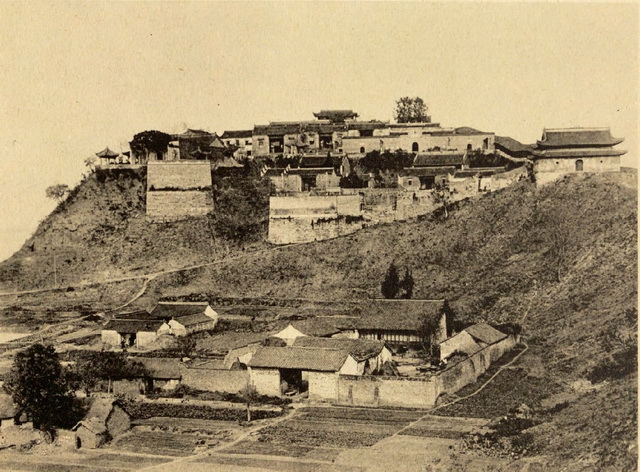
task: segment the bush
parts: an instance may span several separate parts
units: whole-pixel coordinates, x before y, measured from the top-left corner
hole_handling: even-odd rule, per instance
[[[587,378],[593,385],[604,381],[619,379],[631,374],[637,371],[637,346],[634,344],[628,346],[623,349],[601,359],[599,363],[588,371]]]
[[[245,419],[246,413],[241,409],[219,408],[215,408],[203,405],[154,403],[126,400],[122,403],[124,408],[134,419],[146,419],[154,417],[168,417],[213,420],[228,421],[241,421]],[[280,417],[282,413],[278,411],[270,411],[258,410],[252,413],[253,419],[263,419]]]

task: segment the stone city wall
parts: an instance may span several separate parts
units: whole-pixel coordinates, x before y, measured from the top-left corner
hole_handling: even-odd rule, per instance
[[[212,186],[211,171],[211,166],[209,161],[191,161],[161,162],[149,162],[147,168],[147,187],[150,191],[154,190],[171,189],[180,189],[184,190],[210,188]]]
[[[147,191],[146,217],[153,222],[175,221],[189,217],[199,217],[205,215],[213,210],[213,198],[210,190],[180,190],[176,191]]]

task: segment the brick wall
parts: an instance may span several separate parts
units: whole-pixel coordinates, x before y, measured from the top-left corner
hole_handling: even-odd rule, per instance
[[[189,190],[187,189],[207,188],[212,186],[211,171],[211,166],[209,161],[191,161],[189,162],[182,161],[178,162],[149,162],[147,169],[147,188],[153,190],[159,190],[167,188]]]
[[[190,190],[186,191],[147,191],[147,216],[152,222],[174,221],[193,216],[203,216],[213,210],[213,198],[210,190],[201,191],[195,190]]]
[[[576,172],[576,162],[579,158],[552,158],[550,159],[536,159],[534,162],[534,168],[537,184],[542,185],[555,180],[567,174],[582,173],[582,172]],[[605,156],[603,157],[591,157],[581,158],[583,162],[583,172],[604,173],[609,172],[620,172],[620,156]]]
[[[215,391],[231,393],[236,393],[242,389],[249,381],[249,373],[245,370],[229,370],[215,369],[193,368],[185,368],[182,372],[182,384],[197,389],[207,391]]]

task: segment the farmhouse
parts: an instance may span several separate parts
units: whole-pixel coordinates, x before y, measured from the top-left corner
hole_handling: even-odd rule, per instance
[[[169,334],[171,329],[169,325],[162,320],[144,319],[115,319],[108,322],[101,331],[101,340],[104,343],[123,348],[130,347],[143,347],[157,340],[158,336],[165,334]]]
[[[122,407],[117,400],[110,398],[96,398],[92,403],[85,420],[81,421],[71,429],[76,432],[76,447],[95,448],[99,447],[113,438],[125,432],[131,427],[131,420],[130,416]]]
[[[289,323],[285,328],[273,335],[273,336],[284,340],[288,345],[292,345],[296,339],[302,336],[323,337],[327,337],[340,336],[343,330],[347,329],[349,324],[348,320],[325,317],[315,317]]]
[[[330,400],[337,397],[338,379],[340,374],[357,375],[358,362],[346,351],[338,349],[306,348],[294,347],[263,347],[258,349],[249,363],[251,380],[260,394],[278,396],[284,393],[308,391],[309,399],[314,400]]]
[[[252,157],[253,130],[236,130],[234,131],[224,131],[220,138],[220,139],[228,149],[235,149],[234,153],[234,157],[239,158]]]
[[[378,341],[362,339],[330,338],[321,338],[306,336],[301,336],[294,341],[293,347],[299,347],[346,350],[349,354],[357,363],[357,375],[374,374],[381,372],[384,364],[392,360],[392,353],[385,345],[383,341]]]
[[[198,349],[218,358],[224,358],[222,368],[227,369],[246,369],[248,363],[255,352],[270,335],[267,333],[261,333],[231,332],[229,331],[214,335],[206,339],[198,340]]]
[[[157,306],[151,312],[151,317],[167,322],[171,329],[170,333],[178,336],[182,336],[196,332],[210,330],[214,328],[217,323],[219,316],[217,312],[207,303],[195,302],[159,302]]]
[[[181,363],[180,359],[172,358],[154,358],[132,357],[128,359],[134,361],[143,365],[146,371],[144,379],[145,383],[145,391],[151,392],[155,390],[173,390],[179,385],[182,377]]]
[[[385,341],[388,346],[407,346],[418,345],[424,341],[419,333],[419,328],[423,319],[431,318],[439,325],[439,329],[429,342],[439,343],[445,340],[447,335],[447,325],[446,316],[447,304],[445,300],[393,300],[379,299],[374,301],[370,301],[362,306],[362,316],[356,323],[357,332],[360,338]]]
[[[440,343],[440,359],[445,360],[453,354],[456,353],[461,353],[467,355],[471,355],[481,350],[482,348],[474,339],[470,334],[463,330],[460,332]]]

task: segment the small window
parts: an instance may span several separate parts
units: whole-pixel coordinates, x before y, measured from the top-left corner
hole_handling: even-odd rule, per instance
[[[365,153],[365,147],[363,146],[361,147],[360,148],[360,153]]]
[[[583,160],[579,159],[575,161],[575,169],[578,173],[579,172],[583,171]]]
[[[419,150],[419,144],[417,142],[413,142],[412,147],[412,152],[418,152]]]
[[[412,185],[412,181],[410,178],[408,181],[408,185]]]
[[[559,161],[556,161],[555,164],[558,165],[559,165]]]

